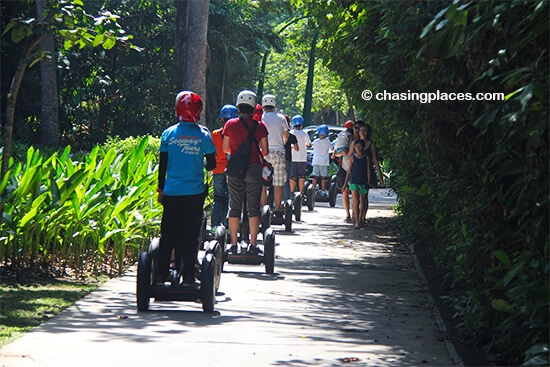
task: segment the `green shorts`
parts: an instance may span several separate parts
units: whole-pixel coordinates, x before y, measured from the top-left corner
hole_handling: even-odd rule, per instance
[[[349,183],[349,189],[352,191],[358,191],[359,194],[368,194],[368,192],[369,190],[367,185],[359,184]]]

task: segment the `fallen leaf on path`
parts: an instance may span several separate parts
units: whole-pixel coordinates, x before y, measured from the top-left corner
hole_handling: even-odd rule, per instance
[[[345,358],[340,358],[339,360],[344,363],[351,363],[360,361],[360,359],[355,357],[343,357]]]

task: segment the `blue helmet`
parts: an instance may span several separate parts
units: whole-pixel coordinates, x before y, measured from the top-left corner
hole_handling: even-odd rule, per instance
[[[323,135],[328,136],[328,134],[329,130],[327,125],[323,124],[324,125],[320,125],[317,130],[318,135]]]
[[[294,127],[298,126],[302,126],[304,122],[304,120],[302,116],[298,114],[292,117],[291,121]]]
[[[220,113],[220,118],[225,119],[230,119],[238,117],[238,111],[237,107],[233,105],[227,104],[222,107]]]

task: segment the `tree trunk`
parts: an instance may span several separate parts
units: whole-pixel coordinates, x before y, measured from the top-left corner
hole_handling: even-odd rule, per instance
[[[26,69],[29,56],[44,36],[42,35],[36,35],[30,37],[27,41],[21,55],[11,83],[10,89],[7,95],[6,114],[6,118],[4,126],[4,138],[2,150],[2,159],[0,171],[0,178],[4,178],[8,170],[9,160],[11,156],[14,118],[17,95]],[[0,224],[2,223],[3,213],[3,204],[0,204]]]
[[[206,105],[206,72],[209,62],[207,36],[209,9],[210,0],[177,0],[176,31],[175,37],[176,43],[176,51],[179,59],[182,72],[182,89],[192,91],[200,95]],[[204,118],[206,109],[204,107],[201,117],[202,124],[206,124]]]
[[[1,178],[7,173],[9,160],[11,155],[13,131],[15,109],[17,96],[28,62],[29,56],[39,43],[44,37],[44,35],[35,35],[28,38],[20,58],[11,83],[10,89],[7,95],[6,114],[6,120],[4,126],[4,138],[2,155]]]
[[[41,136],[41,143],[47,146],[57,148],[59,145],[60,136],[59,131],[59,116],[56,65],[56,54],[54,44],[54,39],[51,32],[41,41],[39,47],[48,53],[50,57],[42,61],[40,65],[41,81],[41,116],[40,120]],[[45,11],[50,7],[50,0],[36,0],[36,6],[37,18],[43,20]]]

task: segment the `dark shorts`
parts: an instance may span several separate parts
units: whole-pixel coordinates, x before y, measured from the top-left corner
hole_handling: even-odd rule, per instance
[[[260,200],[263,183],[262,174],[262,166],[259,164],[249,165],[244,181],[236,178],[228,177],[229,199],[229,217],[241,217],[241,216],[244,201],[246,197],[248,215],[250,217],[260,217],[261,212],[260,207]]]
[[[305,178],[306,174],[307,164],[306,162],[291,162],[290,178],[295,180],[298,178]]]

